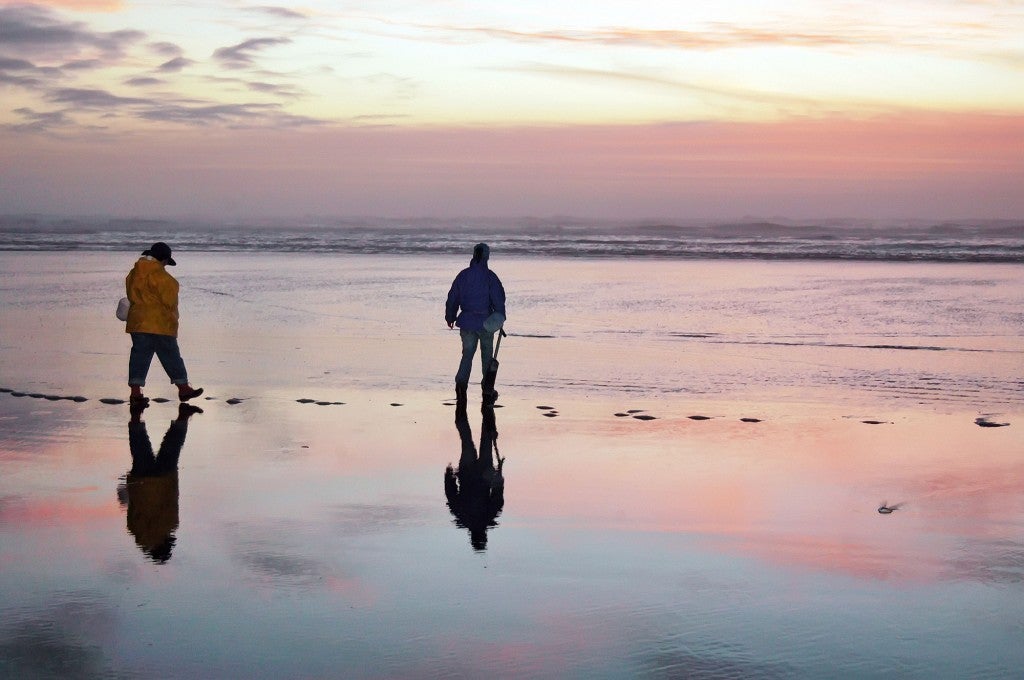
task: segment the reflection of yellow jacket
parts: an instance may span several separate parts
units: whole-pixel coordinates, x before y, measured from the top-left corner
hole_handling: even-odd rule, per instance
[[[127,528],[134,537],[138,546],[143,549],[154,550],[167,542],[179,525],[179,496],[178,473],[175,471],[164,475],[139,477],[129,475],[127,487],[128,493]]]
[[[126,278],[126,293],[131,303],[126,324],[126,333],[138,332],[172,336],[176,337],[178,330],[178,298],[179,284],[166,270],[162,263],[149,257],[144,257],[139,259]]]

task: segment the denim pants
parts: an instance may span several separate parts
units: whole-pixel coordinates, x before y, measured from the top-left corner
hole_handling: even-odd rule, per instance
[[[459,330],[462,342],[462,357],[455,381],[457,385],[468,385],[471,371],[471,367],[478,343],[481,351],[481,358],[482,378],[491,362],[493,354],[493,343],[494,333],[482,329],[477,331]]]
[[[129,385],[144,386],[153,356],[156,355],[168,376],[172,384],[179,385],[189,384],[185,365],[180,353],[176,338],[172,336],[136,332],[131,334],[132,340],[132,346],[129,359]]]

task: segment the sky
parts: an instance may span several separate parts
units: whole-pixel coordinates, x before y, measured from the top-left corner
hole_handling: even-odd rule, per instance
[[[607,218],[730,219],[747,216],[957,219],[1024,218],[1024,2],[1005,0],[723,0],[715,3],[660,0],[565,2],[465,0],[373,0],[260,4],[230,0],[54,0],[32,3],[0,1],[0,213],[217,218],[331,216],[426,217],[560,215]]]

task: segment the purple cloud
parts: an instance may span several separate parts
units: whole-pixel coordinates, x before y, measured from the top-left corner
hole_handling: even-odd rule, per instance
[[[289,38],[254,38],[232,46],[217,49],[213,54],[214,58],[221,62],[226,68],[238,69],[251,67],[254,63],[254,53],[273,46],[292,43]]]
[[[128,46],[146,37],[142,31],[122,30],[110,32],[99,32],[91,30],[82,22],[67,22],[47,9],[34,5],[0,6],[0,49],[11,48],[19,54],[31,57],[58,58],[76,55],[84,49],[98,50],[108,59],[118,58],[123,55]]]
[[[196,62],[180,56],[165,62],[159,66],[157,70],[162,73],[177,73]]]

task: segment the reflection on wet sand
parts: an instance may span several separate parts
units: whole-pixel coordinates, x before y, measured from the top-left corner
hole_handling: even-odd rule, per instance
[[[503,458],[498,451],[495,412],[493,407],[482,407],[481,436],[479,450],[475,446],[465,407],[461,405],[456,411],[455,423],[460,438],[461,450],[458,468],[454,470],[451,464],[446,467],[444,479],[447,503],[457,526],[469,530],[471,544],[474,550],[481,551],[486,549],[488,529],[497,526],[496,520],[503,508],[504,498]]]
[[[172,421],[155,456],[145,423],[141,419],[142,408],[133,407],[128,427],[129,444],[132,458],[132,467],[118,489],[118,500],[127,509],[127,528],[144,554],[154,562],[162,564],[170,559],[179,522],[178,460],[186,438],[189,418],[203,410],[188,404],[181,404],[176,420]]]

